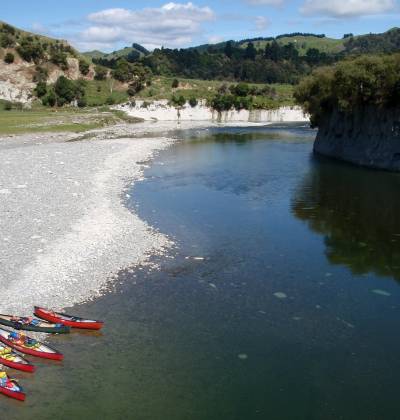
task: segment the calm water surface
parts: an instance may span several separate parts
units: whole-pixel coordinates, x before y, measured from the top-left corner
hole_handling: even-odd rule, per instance
[[[312,142],[316,133],[302,126],[293,126],[199,130],[187,132],[181,141],[160,154],[146,174],[146,179],[135,186],[128,204],[152,225],[175,240],[176,246],[169,258],[158,258],[161,270],[139,269],[132,273],[121,273],[120,281],[113,292],[94,302],[73,309],[76,313],[107,319],[103,334],[77,333],[52,339],[52,344],[66,353],[64,364],[38,363],[40,368],[34,376],[18,375],[30,395],[24,406],[1,398],[0,406],[8,419],[164,419],[168,420],[317,419],[399,419],[400,355],[400,216],[400,175],[360,169],[312,156]]]

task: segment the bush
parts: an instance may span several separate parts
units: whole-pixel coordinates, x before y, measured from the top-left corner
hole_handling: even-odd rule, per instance
[[[35,92],[38,98],[45,96],[47,93],[47,83],[42,81],[38,83],[36,87]]]
[[[39,82],[46,82],[48,78],[48,72],[46,68],[40,66],[36,66],[36,72],[33,78],[33,81],[38,83]]]
[[[198,105],[198,101],[195,97],[191,97],[189,100],[189,103],[192,108],[196,107]]]
[[[57,102],[59,106],[70,103],[75,100],[79,100],[83,98],[85,93],[84,88],[80,81],[74,82],[70,80],[63,76],[60,76],[54,86],[54,90],[57,98]]]
[[[15,58],[13,54],[9,52],[9,53],[6,54],[4,58],[4,62],[8,64],[9,64],[13,63]]]
[[[186,100],[183,95],[182,95],[178,97],[174,95],[173,95],[171,99],[171,103],[173,106],[180,107],[184,106],[186,102]]]
[[[14,27],[6,23],[2,23],[1,29],[0,27],[1,32],[4,32],[12,35],[16,35],[15,34],[16,31]]]
[[[68,70],[67,54],[64,52],[60,50],[53,49],[50,56],[50,61],[60,67],[64,70]]]
[[[179,81],[178,79],[174,79],[172,82],[172,86],[171,84],[172,88],[173,88],[175,89],[179,87]]]
[[[107,76],[108,72],[109,71],[105,68],[100,66],[96,66],[95,71],[95,79],[98,80],[105,80]]]
[[[115,101],[114,97],[110,96],[106,99],[106,104],[109,105],[114,105],[116,101]]]
[[[4,110],[8,110],[6,111],[12,110],[13,106],[12,102],[8,101],[7,100],[4,104]]]
[[[8,48],[13,47],[15,43],[13,38],[10,35],[6,34],[2,34],[0,37],[0,47],[4,48]]]
[[[42,103],[44,106],[48,106],[53,107],[55,106],[57,102],[57,98],[53,90],[52,89],[49,93],[42,98]]]
[[[77,103],[78,107],[82,108],[87,106],[87,102],[86,98],[83,97],[79,99]]]
[[[36,63],[44,57],[44,51],[40,43],[34,42],[33,41],[32,37],[27,37],[22,40],[20,44],[17,48],[17,51],[24,60],[28,62],[34,61]]]
[[[89,73],[90,67],[89,63],[88,63],[84,60],[80,59],[82,60],[79,60],[79,69],[81,73],[81,74],[86,75]]]

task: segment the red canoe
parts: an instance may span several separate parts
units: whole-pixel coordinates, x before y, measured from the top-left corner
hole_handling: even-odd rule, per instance
[[[11,349],[11,347],[5,345],[0,343],[0,364],[22,371],[27,372],[33,373],[36,369],[34,365],[33,365],[17,353]]]
[[[13,398],[20,401],[24,401],[26,396],[22,388],[15,379],[9,378],[5,371],[0,371],[0,393],[1,393],[11,398]]]
[[[0,327],[0,341],[9,346],[23,353],[42,358],[61,361],[63,359],[63,355],[56,350],[49,347],[41,343],[36,340],[31,338],[20,332],[16,332],[5,330]]]
[[[51,322],[65,325],[74,328],[95,330],[99,330],[104,326],[104,322],[96,320],[89,320],[82,318],[61,313],[52,311],[41,307],[35,306],[34,310],[34,314],[38,317]]]

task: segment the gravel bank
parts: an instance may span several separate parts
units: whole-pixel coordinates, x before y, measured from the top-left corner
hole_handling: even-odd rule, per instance
[[[149,127],[143,124],[120,126],[92,132],[90,140],[72,141],[67,140],[79,139],[82,135],[63,134],[22,135],[11,138],[0,138],[0,288],[2,296],[0,310],[4,313],[29,314],[34,304],[62,308],[94,297],[120,269],[144,262],[149,255],[161,252],[170,245],[168,238],[155,231],[122,204],[125,188],[142,177],[143,162],[149,160],[155,152],[168,146],[174,140],[150,134],[165,127]]]

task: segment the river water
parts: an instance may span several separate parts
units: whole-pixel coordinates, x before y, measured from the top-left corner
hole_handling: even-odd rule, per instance
[[[62,364],[37,362],[40,368],[34,376],[17,374],[29,394],[24,406],[1,398],[0,405],[7,419],[71,419],[238,420],[267,419],[336,420],[399,419],[398,391],[400,384],[400,305],[400,175],[362,169],[311,155],[315,131],[299,125],[282,125],[269,127],[205,129],[176,133],[182,140],[160,154],[145,173],[145,179],[134,187],[126,204],[157,229],[173,238],[176,245],[167,256],[153,259],[161,268],[143,267],[121,273],[117,284],[103,298],[71,309],[78,314],[106,319],[107,323],[103,333],[78,333],[51,338],[51,344],[64,351],[66,359]]]

